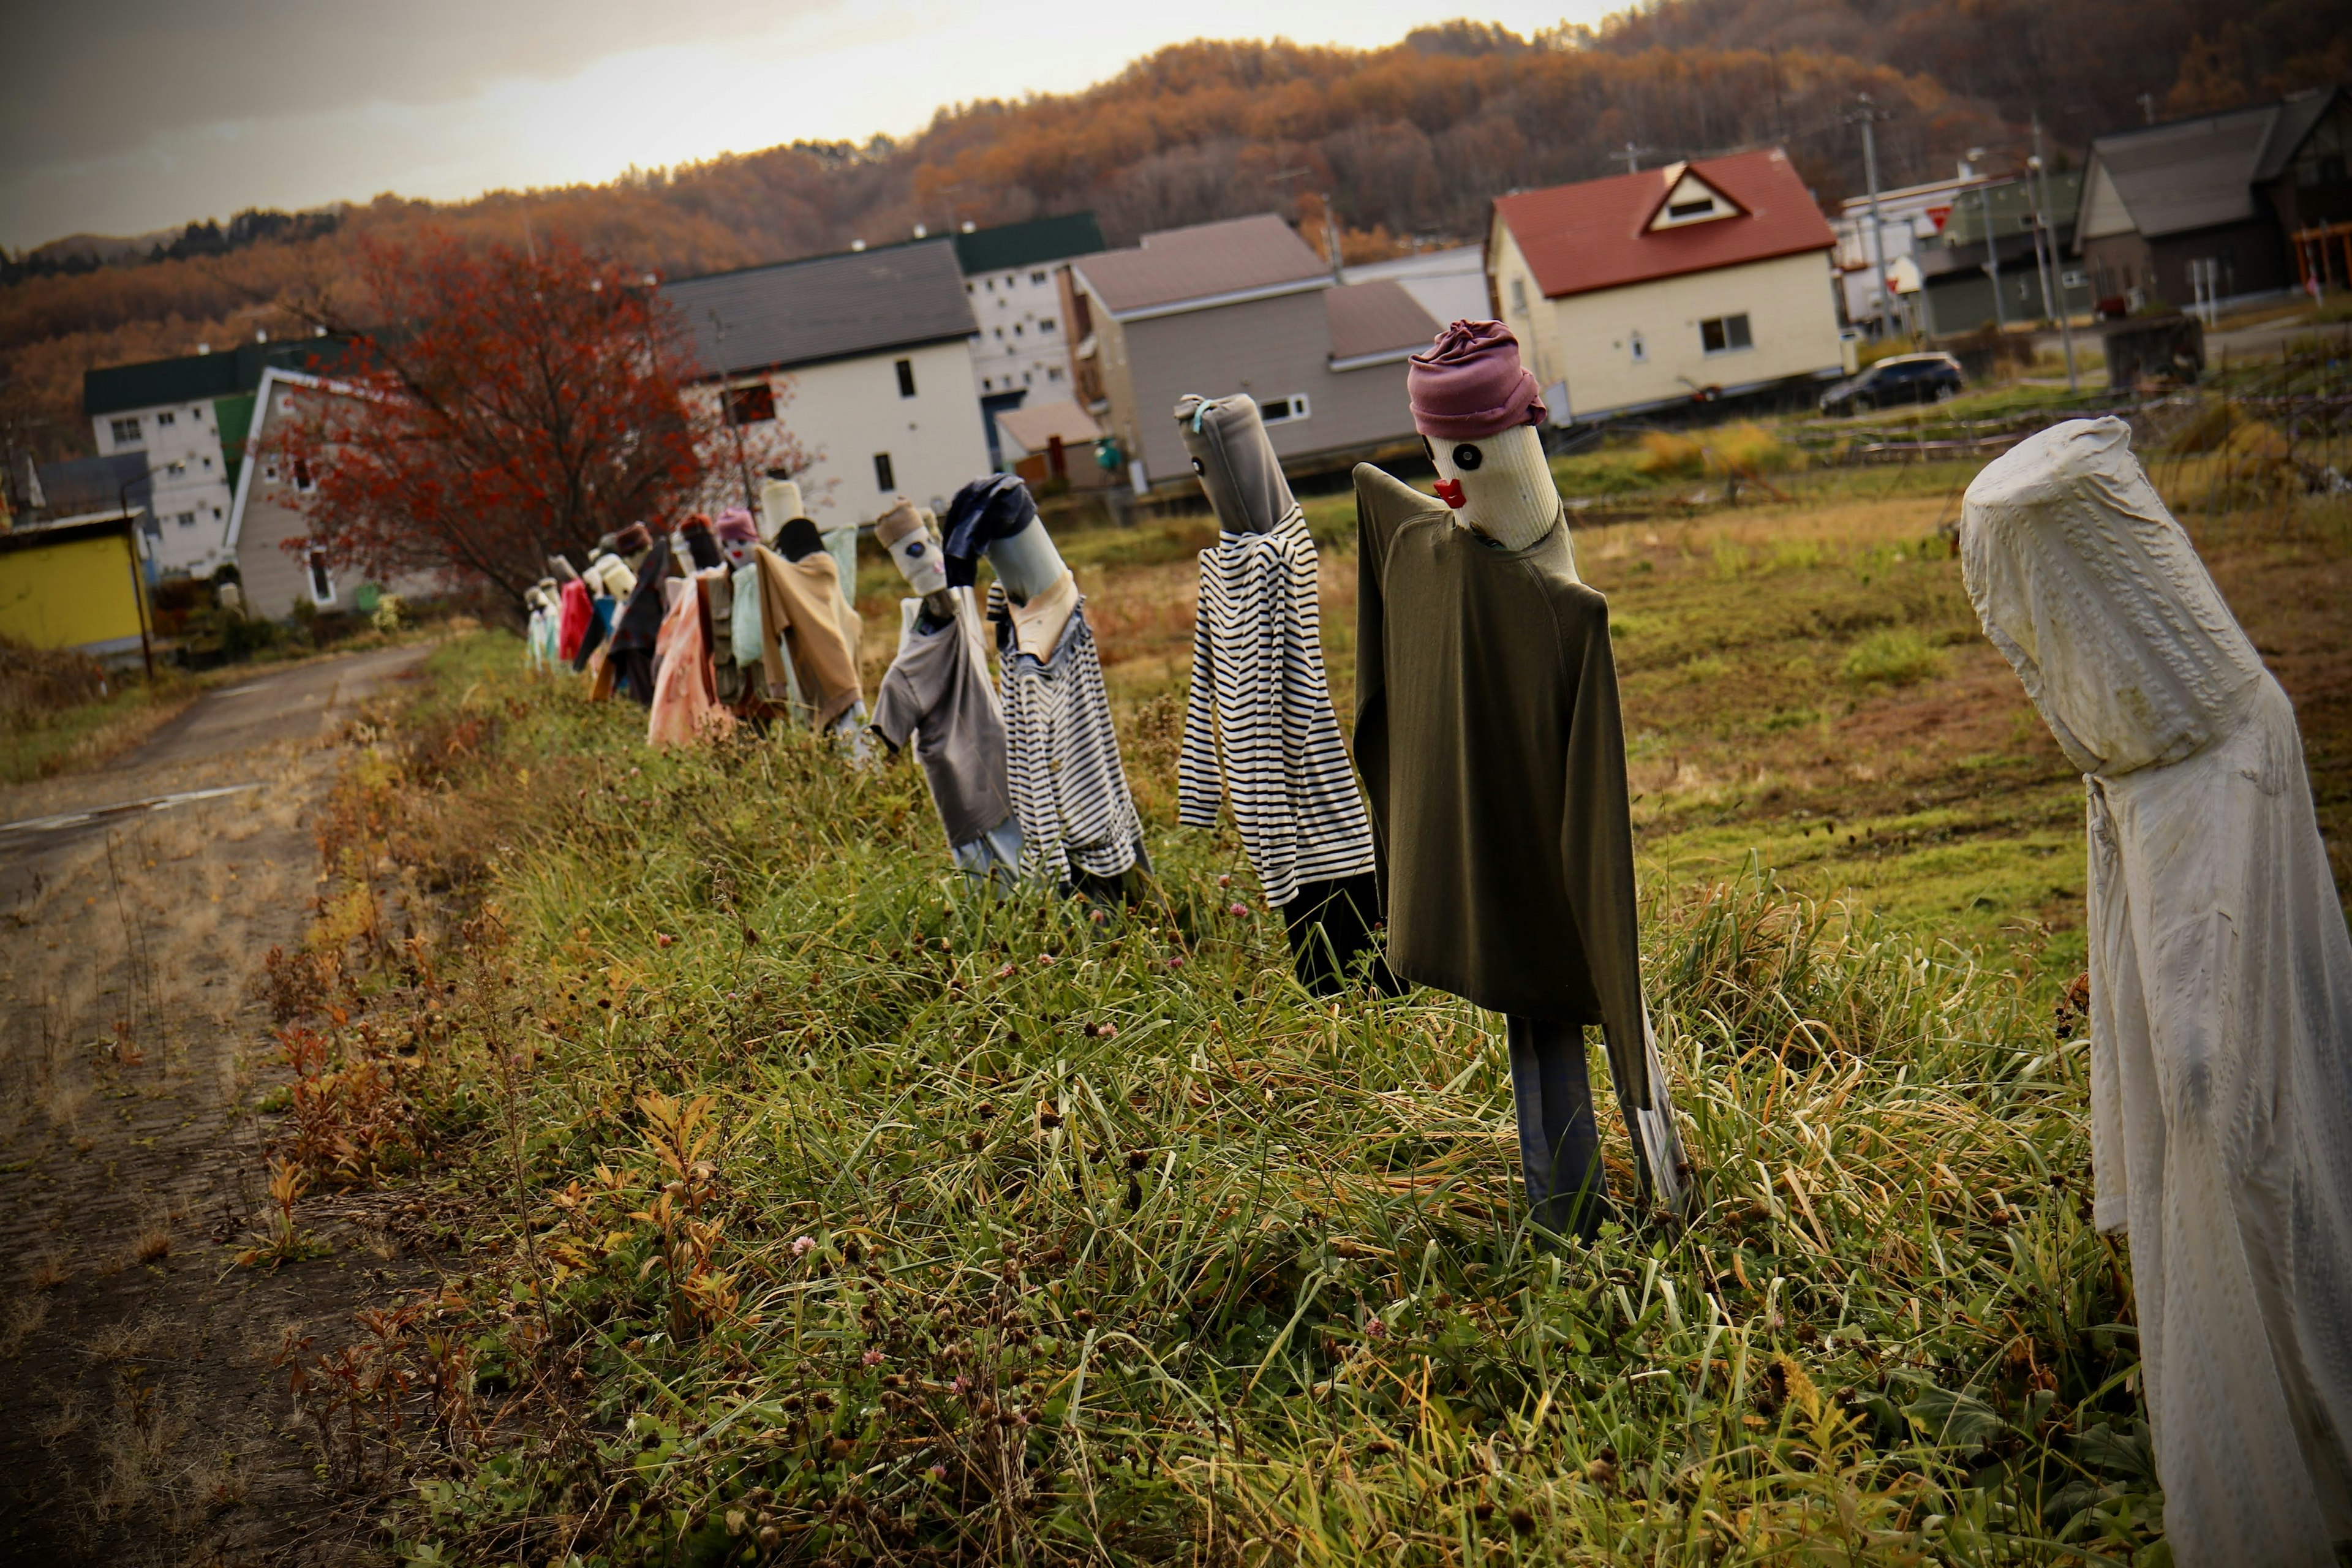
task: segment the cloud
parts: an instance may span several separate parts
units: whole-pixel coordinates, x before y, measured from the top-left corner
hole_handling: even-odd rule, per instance
[[[1102,7],[1097,0],[1036,0],[1017,11],[922,0],[856,5],[841,0],[701,0],[694,5],[645,5],[641,0],[412,0],[396,7],[249,0],[196,6],[130,0],[100,6],[16,7],[0,19],[0,57],[45,62],[0,96],[0,243],[18,247],[72,232],[142,233],[250,206],[307,207],[387,192],[434,198],[608,179],[628,166],[662,166],[801,139],[849,140],[919,130],[942,104],[1085,88],[1150,50],[1190,37],[1290,37],[1303,42],[1381,45],[1431,18],[1401,0],[1309,0],[1275,9],[1237,0],[1203,0],[1182,8]],[[1525,32],[1559,19],[1557,0],[1550,6],[1507,5],[1498,19]],[[1606,8],[1580,0],[1578,20]]]

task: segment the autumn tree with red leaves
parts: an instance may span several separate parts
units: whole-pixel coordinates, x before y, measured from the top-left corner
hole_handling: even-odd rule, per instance
[[[495,587],[515,595],[543,575],[546,556],[564,550],[583,564],[585,545],[635,521],[662,523],[692,506],[736,499],[747,460],[716,399],[688,392],[697,371],[686,333],[649,282],[557,237],[521,250],[496,245],[475,248],[435,234],[415,247],[371,244],[360,253],[368,326],[325,307],[312,312],[317,323],[352,343],[331,376],[338,395],[310,397],[266,445],[277,461],[313,476],[313,487],[299,499],[310,533],[289,548],[321,548],[335,565],[385,583],[428,575],[452,587]],[[762,468],[801,468],[806,460],[780,425],[768,425],[749,460]]]

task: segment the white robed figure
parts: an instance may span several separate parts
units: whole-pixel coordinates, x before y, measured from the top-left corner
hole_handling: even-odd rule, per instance
[[[2032,437],[1987,468],[1968,490],[1960,542],[1967,587],[1990,637],[2012,665],[2067,757],[2084,773],[2088,797],[2092,1136],[2097,1226],[2128,1233],[2147,1394],[2173,1557],[2184,1568],[2335,1563],[2334,1543],[2352,1533],[2352,946],[2316,825],[2294,713],[2131,452],[2127,426],[2105,418],[2066,422]]]

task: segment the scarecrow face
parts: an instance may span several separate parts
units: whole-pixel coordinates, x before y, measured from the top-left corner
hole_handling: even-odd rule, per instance
[[[731,566],[739,569],[751,564],[756,545],[752,542],[741,541],[730,538],[722,538],[719,542],[722,551]]]

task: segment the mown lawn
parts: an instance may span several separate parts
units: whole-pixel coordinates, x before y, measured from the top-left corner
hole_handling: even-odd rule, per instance
[[[299,1071],[288,1163],[325,1186],[392,1182],[451,1252],[446,1286],[310,1377],[333,1468],[406,1479],[397,1538],[414,1562],[1321,1563],[2160,1562],[2160,1513],[2136,1384],[2126,1251],[2090,1231],[2084,1043],[2057,995],[2081,965],[2079,790],[1971,622],[1946,541],[1957,471],[1794,475],[1790,502],[1700,506],[1654,481],[1647,513],[1579,529],[1579,561],[1612,600],[1640,816],[1647,975],[1704,1205],[1683,1228],[1629,1214],[1595,1246],[1549,1249],[1524,1230],[1498,1022],[1444,995],[1317,1003],[1290,985],[1282,936],[1231,836],[1170,826],[1198,518],[1066,538],[1102,638],[1161,896],[1103,917],[1040,892],[992,898],[950,871],[919,773],[904,762],[858,773],[804,735],[648,753],[636,710],[523,676],[510,638],[479,635],[444,647],[429,689],[348,776],[320,827],[331,874],[313,948],[277,971]],[[2321,791],[2344,811],[2343,520],[2316,511],[2291,536],[2211,542],[2217,574],[2304,707]],[[1318,500],[1328,652],[1343,710],[1352,695],[1352,576],[1346,502]],[[896,625],[884,561],[861,576],[868,626]],[[1631,1178],[1621,1130],[1607,1147],[1620,1194]],[[299,1200],[269,1246],[302,1246]]]

